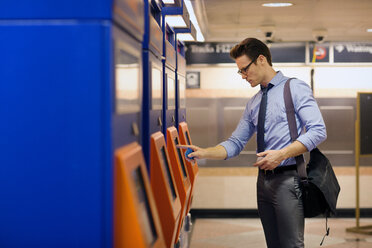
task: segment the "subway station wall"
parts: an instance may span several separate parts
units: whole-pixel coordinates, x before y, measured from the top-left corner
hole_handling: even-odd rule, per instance
[[[326,65],[316,65],[314,77],[315,97],[318,103],[327,127],[328,139],[318,147],[327,155],[334,167],[341,186],[341,190],[337,208],[354,208],[356,199],[355,192],[355,138],[356,98],[358,90],[372,92],[372,64],[351,64],[342,66]],[[193,143],[202,147],[213,146],[229,137],[236,127],[247,102],[259,89],[259,87],[253,88],[237,74],[236,64],[221,64],[219,65],[188,65],[187,72],[200,72],[200,89],[186,89],[187,119]],[[252,166],[256,156],[256,139],[255,134],[238,157],[226,161],[208,160],[199,160],[200,172],[194,196],[192,208],[197,209],[256,209],[256,185],[257,169]],[[360,184],[360,206],[367,209],[372,207],[371,189],[372,169],[372,158],[361,158]],[[274,64],[274,69],[282,71],[286,76],[296,77],[310,84],[310,74],[311,66],[303,65]]]
[[[258,91],[259,87],[253,88],[236,73],[237,69],[234,64],[222,64],[220,65],[196,65],[188,66],[188,72],[200,72],[200,89],[187,89],[187,117],[194,143],[203,147],[215,145],[229,137],[234,130],[244,110],[247,101]],[[355,162],[354,152],[355,144],[356,96],[359,91],[365,92],[372,91],[372,65],[366,64],[340,66],[323,65],[315,67],[314,82],[314,95],[318,103],[327,127],[328,138],[319,147],[329,158],[334,166],[353,166]],[[249,166],[255,161],[256,139],[254,135],[239,156],[227,161],[200,161],[200,166],[215,167],[233,166],[240,167]],[[286,76],[298,78],[310,84],[310,74],[311,66],[274,64],[273,69],[282,71]],[[372,166],[372,159],[364,157],[361,161],[361,166]]]

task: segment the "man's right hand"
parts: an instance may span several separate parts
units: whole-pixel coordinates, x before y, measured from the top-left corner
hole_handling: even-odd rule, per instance
[[[189,148],[193,150],[193,152],[188,155],[189,158],[193,157],[197,159],[213,159],[222,160],[226,158],[227,157],[227,153],[224,147],[220,145],[214,146],[216,147],[203,148],[193,145],[178,145],[176,146],[183,149],[187,149]]]
[[[199,156],[203,155],[202,154],[201,150],[203,150],[203,149],[197,146],[193,145],[176,145],[177,148],[186,149],[190,149],[194,152],[192,152],[188,154],[186,159],[191,160],[203,158]]]

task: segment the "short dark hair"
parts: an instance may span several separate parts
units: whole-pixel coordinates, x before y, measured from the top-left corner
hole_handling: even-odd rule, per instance
[[[267,61],[271,67],[272,66],[271,55],[270,51],[266,44],[259,40],[255,38],[248,38],[235,45],[230,51],[230,56],[234,59],[236,59],[244,55],[248,56],[251,60],[257,59],[259,55],[263,55],[267,60]]]

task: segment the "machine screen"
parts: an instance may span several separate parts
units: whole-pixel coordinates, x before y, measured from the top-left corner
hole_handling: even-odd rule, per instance
[[[140,85],[140,58],[135,56],[128,52],[126,47],[119,42],[115,42],[115,88],[116,104],[115,108],[116,112],[120,114],[127,113],[132,113],[137,112],[141,110]]]
[[[179,76],[179,87],[180,103],[180,108],[186,108],[186,85],[185,78],[181,76]]]
[[[162,77],[161,70],[153,65],[152,70],[152,76],[151,74],[152,82],[152,109],[157,110],[162,109]]]
[[[162,164],[165,168],[167,180],[172,193],[173,201],[176,197],[176,194],[174,185],[172,179],[171,175],[167,158],[165,151],[164,145],[161,149],[161,151],[162,157],[161,155],[162,160]]]
[[[142,173],[140,166],[138,166],[132,173],[133,181],[134,179],[137,194],[140,205],[139,209],[140,213],[140,223],[144,231],[145,236],[147,243],[148,247],[149,246],[155,242],[157,238],[157,234],[154,223],[148,199],[148,196],[146,192],[145,187],[144,181]]]
[[[175,109],[175,80],[173,78],[169,77],[167,79],[168,90],[168,109]]]
[[[188,177],[187,176],[187,175],[184,163],[182,156],[182,153],[180,148],[177,148],[177,152],[178,156],[181,166],[184,178]],[[178,139],[177,137],[174,139],[175,145],[178,145],[179,144]]]

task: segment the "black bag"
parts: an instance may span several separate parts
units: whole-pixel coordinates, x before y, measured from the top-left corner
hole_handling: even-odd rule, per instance
[[[319,215],[323,215],[328,217],[336,215],[336,205],[338,196],[340,191],[340,187],[334,172],[330,163],[328,159],[320,152],[318,148],[314,148],[310,153],[310,160],[307,166],[306,173],[307,171],[307,178],[301,179],[302,184],[304,212],[305,217],[314,217]]]
[[[328,217],[336,214],[336,206],[337,200],[340,190],[340,186],[330,163],[328,159],[323,155],[317,147],[310,152],[310,160],[305,170],[305,165],[303,155],[297,156],[296,159],[298,173],[301,179],[302,193],[302,197],[304,209],[304,217],[313,217],[321,215]],[[284,97],[288,122],[291,136],[292,142],[296,140],[298,136],[295,118],[295,113],[290,90],[290,78],[284,88]]]

